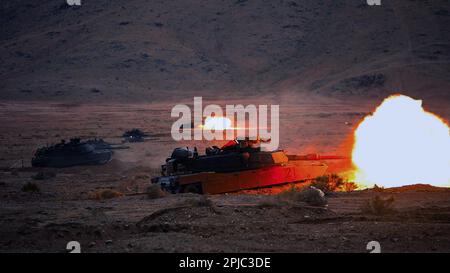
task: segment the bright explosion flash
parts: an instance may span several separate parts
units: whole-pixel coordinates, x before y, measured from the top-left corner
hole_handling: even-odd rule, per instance
[[[373,114],[364,118],[357,128],[354,134],[354,144],[352,154],[352,161],[356,167],[354,180],[363,187],[369,187],[375,184],[385,187],[395,187],[420,183],[438,186],[450,187],[450,137],[448,124],[437,116],[422,109],[422,100],[416,100],[403,95],[395,95],[386,98]]]
[[[229,118],[223,117],[207,117],[204,123],[203,128],[203,129],[212,130],[225,130],[232,129],[231,125],[231,121]]]

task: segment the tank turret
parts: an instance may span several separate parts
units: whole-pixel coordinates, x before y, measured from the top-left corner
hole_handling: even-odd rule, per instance
[[[230,172],[254,169],[287,163],[288,159],[283,151],[264,152],[252,142],[250,145],[249,140],[237,140],[231,141],[220,148],[216,146],[206,148],[205,155],[198,155],[197,147],[192,150],[188,148],[175,148],[170,157],[166,159],[166,164],[162,166],[166,175],[206,172]]]

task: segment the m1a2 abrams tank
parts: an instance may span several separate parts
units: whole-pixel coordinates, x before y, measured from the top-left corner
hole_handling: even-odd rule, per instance
[[[257,141],[246,140],[231,141],[221,148],[215,146],[206,149],[206,155],[199,155],[196,148],[192,151],[186,148],[176,148],[170,157],[166,159],[166,164],[162,165],[162,176],[151,179],[153,183],[159,184],[163,189],[172,193],[189,192],[212,194],[229,192],[277,185],[287,183],[305,181],[323,175],[328,166],[322,161],[329,157],[308,156],[288,156],[281,150],[269,152],[261,151]],[[336,159],[333,156],[328,159]]]
[[[75,138],[66,143],[63,139],[60,143],[52,146],[39,148],[35,153],[31,163],[33,167],[51,167],[58,168],[82,165],[100,165],[105,164],[111,160],[112,156],[112,146],[109,144],[101,140],[82,141],[78,138]]]

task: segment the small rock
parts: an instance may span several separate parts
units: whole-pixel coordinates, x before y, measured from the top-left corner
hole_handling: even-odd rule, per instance
[[[325,206],[327,203],[327,201],[323,192],[323,191],[312,186],[310,186],[310,187],[301,192],[300,191],[301,196],[301,200],[302,199],[308,204],[314,206]]]

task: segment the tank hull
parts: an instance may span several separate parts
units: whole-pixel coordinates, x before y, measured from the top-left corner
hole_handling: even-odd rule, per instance
[[[165,189],[173,193],[180,192],[195,192],[207,194],[215,194],[231,192],[248,189],[267,187],[286,183],[299,182],[312,179],[316,177],[324,174],[327,169],[327,165],[320,162],[292,161],[285,165],[272,166],[252,170],[248,170],[233,172],[220,173],[216,172],[203,172],[199,173],[174,176],[162,177],[155,179],[152,183],[159,183]]]
[[[32,167],[47,167],[60,168],[76,166],[83,165],[102,165],[107,163],[111,160],[112,156],[112,151],[106,150],[101,151],[95,151],[88,154],[74,154],[43,156],[33,158],[32,163]]]

